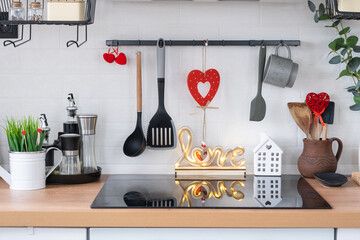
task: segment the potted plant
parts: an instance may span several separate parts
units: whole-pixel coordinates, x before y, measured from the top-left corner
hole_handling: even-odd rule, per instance
[[[347,91],[353,94],[354,105],[350,106],[350,109],[354,111],[360,111],[360,57],[355,55],[360,52],[360,45],[357,45],[359,38],[356,36],[350,34],[351,28],[343,25],[342,19],[330,19],[327,6],[329,6],[328,0],[324,2],[319,4],[318,9],[312,1],[308,1],[308,5],[310,10],[314,13],[314,21],[317,23],[321,21],[331,21],[330,25],[324,26],[333,29],[338,33],[338,37],[328,44],[330,51],[329,55],[333,55],[329,62],[331,64],[342,64],[343,69],[337,78],[338,79],[346,77],[351,79],[353,84],[347,88]]]
[[[40,129],[38,121],[31,117],[25,117],[21,120],[16,120],[13,118],[7,120],[4,128],[6,133],[10,151],[9,152],[10,174],[0,166],[0,176],[9,184],[11,189],[22,190],[31,190],[45,188],[46,177],[45,174],[45,160],[46,152],[42,148],[45,136],[45,132]],[[54,166],[47,175],[51,173],[56,166]]]

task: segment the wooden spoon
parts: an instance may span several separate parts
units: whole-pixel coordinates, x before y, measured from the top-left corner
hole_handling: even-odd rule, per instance
[[[291,114],[294,120],[298,126],[306,135],[308,140],[313,140],[313,139],[310,133],[312,118],[312,113],[310,109],[308,107],[306,103],[288,103],[288,107]]]

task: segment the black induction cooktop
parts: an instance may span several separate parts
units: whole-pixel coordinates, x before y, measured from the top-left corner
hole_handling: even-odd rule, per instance
[[[246,176],[246,180],[236,180],[232,181],[226,180],[175,180],[174,176],[168,175],[115,175],[110,176],[92,204],[90,208],[198,208],[261,209],[331,209],[330,205],[309,185],[305,179],[299,176],[291,175],[285,175],[277,177],[269,176]]]

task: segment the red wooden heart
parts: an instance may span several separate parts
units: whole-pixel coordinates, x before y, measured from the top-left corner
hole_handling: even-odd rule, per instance
[[[115,61],[115,57],[112,53],[108,54],[110,53],[105,53],[104,55],[103,53],[103,57],[105,61],[109,63],[113,63]]]
[[[121,65],[126,65],[127,61],[126,55],[124,53],[120,53],[116,59],[115,58],[115,62]]]
[[[201,106],[205,106],[210,102],[212,101],[216,94],[219,87],[220,81],[220,76],[217,70],[213,69],[210,69],[205,72],[205,75],[202,71],[196,70],[194,70],[189,73],[187,80],[188,87],[191,94],[197,103]],[[198,90],[198,83],[200,82],[204,83],[209,82],[210,84],[210,89],[206,96],[202,97]]]
[[[329,105],[330,99],[329,95],[326,93],[323,92],[319,94],[313,93],[309,93],[306,98],[306,102],[309,108],[315,113],[317,113],[322,114],[323,112],[327,107]]]

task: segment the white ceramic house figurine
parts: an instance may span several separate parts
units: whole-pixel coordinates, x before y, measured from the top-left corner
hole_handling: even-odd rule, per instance
[[[281,177],[268,177],[270,176],[263,177],[255,176],[254,179],[254,194],[253,196],[256,201],[263,207],[274,207],[279,204],[282,200],[281,191]]]
[[[254,174],[260,176],[280,176],[282,167],[282,156],[283,152],[279,146],[268,136],[264,133],[261,133],[261,141],[259,145],[253,150],[254,154]]]

